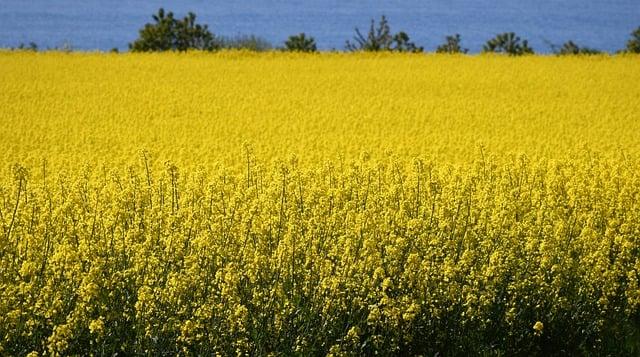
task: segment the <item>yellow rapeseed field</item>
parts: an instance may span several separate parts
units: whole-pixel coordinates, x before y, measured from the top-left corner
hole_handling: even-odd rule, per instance
[[[0,355],[30,354],[341,355],[614,354],[640,354],[640,60],[639,56],[526,57],[324,53],[320,54],[254,53],[119,54],[0,52]]]
[[[86,162],[135,163],[139,149],[147,149],[161,163],[170,159],[182,167],[197,164],[208,166],[218,162],[228,166],[244,161],[243,146],[250,143],[256,155],[265,161],[294,154],[306,163],[358,157],[365,151],[377,158],[390,151],[404,158],[429,157],[450,162],[468,161],[478,156],[481,145],[491,154],[524,153],[532,157],[560,158],[585,147],[612,155],[623,151],[633,156],[639,151],[640,69],[637,56],[568,58],[475,56],[330,54],[318,55],[227,53],[215,54],[130,54],[0,53],[0,156],[1,163],[49,161],[74,166]]]

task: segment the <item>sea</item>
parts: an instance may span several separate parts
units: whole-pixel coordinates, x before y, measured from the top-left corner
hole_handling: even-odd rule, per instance
[[[442,43],[447,35],[460,34],[463,46],[478,53],[486,41],[501,32],[514,32],[523,39],[527,39],[536,52],[549,53],[552,47],[571,40],[580,45],[612,52],[624,47],[632,31],[640,26],[640,0],[433,0],[399,1],[327,0],[255,0],[233,1],[205,0],[126,1],[112,0],[0,0],[0,47],[15,47],[33,42],[41,49],[62,48],[85,51],[107,51],[115,48],[126,52],[129,43],[136,39],[140,28],[152,21],[151,16],[161,7],[181,17],[188,12],[195,12],[198,23],[207,24],[214,34],[228,37],[254,35],[265,39],[275,47],[281,46],[289,36],[303,32],[314,38],[320,50],[344,50],[346,40],[353,40],[356,27],[365,34],[374,18],[377,23],[382,15],[387,16],[392,32],[405,31],[412,41],[430,51]]]

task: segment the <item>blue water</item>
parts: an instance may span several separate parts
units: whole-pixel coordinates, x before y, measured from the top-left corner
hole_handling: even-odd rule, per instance
[[[320,49],[344,49],[345,41],[352,38],[356,26],[363,30],[368,29],[370,19],[386,14],[393,32],[402,30],[408,33],[415,42],[431,51],[449,34],[460,33],[465,47],[476,53],[485,41],[500,32],[513,31],[530,42],[538,52],[549,52],[548,42],[559,44],[570,39],[579,44],[608,51],[614,51],[624,47],[631,31],[640,25],[640,0],[417,0],[413,1],[313,0],[182,1],[50,0],[0,0],[0,47],[16,46],[21,43],[36,42],[40,48],[70,46],[79,50],[108,50],[115,47],[125,51],[128,43],[136,38],[138,29],[151,20],[150,16],[161,6],[181,16],[192,10],[197,14],[199,22],[208,24],[213,33],[229,36],[254,34],[262,37],[279,47],[289,35],[303,32],[314,36]]]

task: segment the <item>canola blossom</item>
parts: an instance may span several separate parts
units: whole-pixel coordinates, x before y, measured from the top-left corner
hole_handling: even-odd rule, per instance
[[[54,354],[313,355],[638,354],[640,350],[640,63],[637,56],[547,57],[409,55],[250,53],[239,52],[168,54],[85,54],[0,52],[0,355]]]

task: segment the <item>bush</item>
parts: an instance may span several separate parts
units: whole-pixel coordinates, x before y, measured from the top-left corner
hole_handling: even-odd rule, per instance
[[[286,42],[285,40],[285,49],[289,51],[306,52],[317,52],[317,47],[315,41],[313,37],[306,37],[305,33],[301,33],[297,35],[290,36]]]
[[[207,25],[195,24],[196,15],[191,12],[181,20],[176,19],[172,12],[165,13],[164,9],[160,8],[157,14],[151,16],[156,23],[148,23],[140,30],[138,39],[128,45],[132,52],[169,51],[185,51],[190,49],[205,50],[211,51],[220,47],[213,35],[208,29]]]
[[[631,33],[632,38],[628,40],[625,52],[630,53],[640,53],[640,28],[639,26],[636,30]]]
[[[445,43],[437,47],[436,53],[447,53],[451,54],[462,53],[466,54],[469,50],[466,48],[461,48],[461,36],[458,34],[451,36],[446,36]]]
[[[564,43],[562,47],[558,50],[553,51],[558,55],[592,55],[601,54],[602,51],[595,49],[587,47],[581,47],[576,44],[572,41],[567,41],[569,42]]]
[[[401,31],[392,36],[386,17],[383,15],[377,28],[373,19],[371,21],[370,29],[366,37],[362,34],[358,28],[355,29],[356,33],[354,37],[355,43],[348,41],[346,43],[346,49],[350,51],[366,51],[370,52],[383,51],[412,52],[423,52],[423,47],[415,46],[415,43],[411,42],[407,33]]]
[[[497,36],[490,40],[483,46],[483,52],[505,53],[511,56],[516,56],[528,54],[533,54],[534,52],[533,48],[529,47],[527,40],[522,40],[512,32],[495,35]]]

